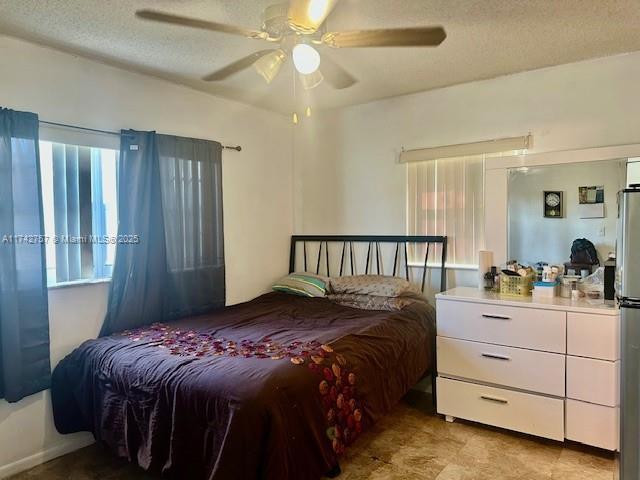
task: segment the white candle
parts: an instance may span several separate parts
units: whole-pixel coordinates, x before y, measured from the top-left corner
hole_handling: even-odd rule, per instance
[[[486,273],[490,271],[493,264],[493,252],[486,250],[480,250],[478,256],[479,260],[478,277],[478,289],[484,289],[485,282],[484,277]]]

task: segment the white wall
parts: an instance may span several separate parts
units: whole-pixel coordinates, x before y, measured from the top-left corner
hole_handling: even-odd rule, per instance
[[[0,36],[0,106],[39,113],[41,119],[109,130],[128,128],[216,140],[229,144],[240,144],[244,148],[241,153],[230,151],[223,153],[224,214],[227,299],[229,304],[247,300],[266,290],[272,281],[287,271],[289,238],[292,232],[292,170],[291,127],[289,118],[242,104],[218,98],[160,80],[129,72],[10,38]],[[46,391],[12,405],[0,400],[0,476],[60,453],[76,445],[67,442],[86,441],[86,436],[59,436],[52,426],[48,395]],[[84,340],[97,334],[104,314],[108,285],[103,284],[50,291],[50,307],[52,364],[56,362]]]
[[[569,261],[571,245],[576,238],[587,238],[593,242],[603,263],[608,257],[608,253],[615,250],[617,219],[617,192],[625,187],[627,160],[611,160],[609,161],[553,165],[525,169],[514,169],[509,172],[509,194],[508,198],[509,218],[509,258],[530,264],[540,261],[545,261],[551,264],[561,264]],[[578,188],[582,186],[597,186],[604,185],[604,218],[581,218],[578,194]],[[545,218],[543,214],[543,191],[563,191],[564,218]]]
[[[551,151],[640,142],[637,120],[640,109],[640,52],[561,66],[384,100],[324,113],[302,121],[295,131],[295,230],[299,233],[404,233],[406,213],[406,166],[396,163],[401,147],[410,149],[532,134],[534,139],[533,152]],[[505,170],[488,172],[486,208],[506,218],[506,205],[496,204],[493,199],[505,198],[506,174]],[[456,279],[466,284],[475,284],[475,276],[468,274]],[[506,234],[499,254],[506,256]],[[492,234],[493,225],[488,224],[487,240]]]

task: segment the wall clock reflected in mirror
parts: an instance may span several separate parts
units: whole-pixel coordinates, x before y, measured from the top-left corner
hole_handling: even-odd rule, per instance
[[[544,191],[544,217],[549,218],[563,218],[563,191]]]

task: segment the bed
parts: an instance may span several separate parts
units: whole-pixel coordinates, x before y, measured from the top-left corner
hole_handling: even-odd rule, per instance
[[[61,362],[52,373],[52,398],[56,428],[62,433],[89,431],[114,453],[149,470],[173,478],[206,479],[315,479],[339,474],[339,456],[378,418],[389,411],[424,374],[434,368],[435,312],[427,302],[414,302],[398,311],[363,310],[334,303],[325,298],[309,298],[274,292],[218,311],[166,324],[156,324],[85,342]],[[307,245],[316,241],[320,246],[316,268],[319,272],[322,257],[330,274],[330,242],[341,244],[340,275],[354,273],[353,243],[368,243],[366,273],[376,265],[380,274],[380,243],[395,243],[393,275],[400,275],[403,249],[406,260],[407,244],[422,242],[426,246],[425,265],[429,256],[429,246],[440,246],[440,289],[444,288],[445,237],[333,236],[296,236],[292,238],[290,269],[293,273],[299,258],[307,271]],[[303,256],[296,246],[302,244]]]

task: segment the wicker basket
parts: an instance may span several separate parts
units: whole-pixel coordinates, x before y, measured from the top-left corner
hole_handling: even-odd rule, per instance
[[[521,296],[530,296],[533,289],[533,283],[535,279],[535,275],[533,274],[524,277],[520,276],[511,276],[501,273],[500,278],[500,292],[502,295]]]

